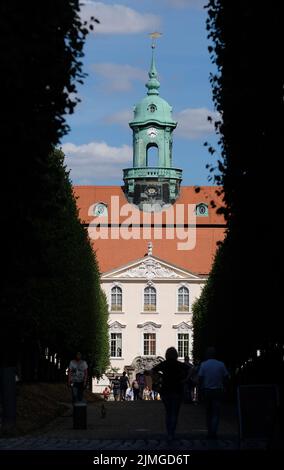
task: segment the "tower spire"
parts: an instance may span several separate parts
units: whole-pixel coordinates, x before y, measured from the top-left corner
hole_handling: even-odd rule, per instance
[[[158,73],[156,67],[155,61],[155,57],[156,39],[160,37],[162,34],[158,32],[154,32],[149,34],[152,39],[152,45],[151,43],[152,52],[152,56],[150,68],[148,75],[149,75],[149,79],[146,85],[146,86],[148,90],[147,94],[150,95],[158,95],[159,93],[158,89],[159,91],[160,84],[158,80]]]
[[[155,53],[156,41],[162,34],[155,32],[150,34],[152,50],[148,81],[146,85],[147,89],[147,95],[135,105],[133,118],[129,123],[133,133],[133,167],[123,169],[124,189],[128,202],[137,206],[142,210],[148,212],[160,211],[176,201],[179,195],[182,178],[182,170],[172,166],[172,154],[173,132],[177,125],[172,115],[172,108],[168,102],[159,96],[159,86],[158,75],[155,62]],[[156,160],[152,162],[151,148],[156,149]],[[148,254],[152,255],[152,247],[148,245]]]

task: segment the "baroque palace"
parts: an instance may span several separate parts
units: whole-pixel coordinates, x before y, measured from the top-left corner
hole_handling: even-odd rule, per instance
[[[162,360],[168,346],[175,346],[182,361],[185,355],[191,356],[192,344],[192,305],[199,296],[211,268],[218,242],[224,238],[225,220],[211,207],[211,201],[220,206],[215,186],[196,188],[182,185],[182,169],[173,166],[173,134],[177,125],[172,116],[172,108],[159,94],[160,85],[156,68],[153,44],[152,57],[146,96],[135,106],[133,119],[129,124],[133,134],[133,167],[123,170],[123,186],[74,186],[81,221],[88,229],[100,267],[102,286],[106,294],[109,306],[109,326],[111,367],[121,372],[125,369],[130,377],[143,369],[152,367],[156,362]]]

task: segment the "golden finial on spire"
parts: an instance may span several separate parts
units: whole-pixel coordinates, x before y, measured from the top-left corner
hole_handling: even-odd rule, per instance
[[[156,31],[156,32],[149,33],[149,37],[150,36],[152,40],[152,45],[150,46],[154,49],[156,46],[156,40],[162,36],[162,33]]]

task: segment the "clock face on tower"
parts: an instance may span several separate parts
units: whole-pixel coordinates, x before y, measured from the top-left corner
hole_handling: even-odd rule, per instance
[[[158,133],[157,129],[153,128],[149,128],[147,131],[147,133],[150,138],[154,138],[156,137]]]

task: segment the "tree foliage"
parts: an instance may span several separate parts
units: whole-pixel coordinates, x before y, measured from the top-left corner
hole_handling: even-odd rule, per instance
[[[219,169],[215,175],[215,181],[223,186],[224,212],[228,227],[226,239],[218,253],[207,284],[194,308],[194,345],[196,357],[200,357],[200,347],[214,343],[223,357],[233,366],[255,356],[257,349],[268,351],[284,343],[279,306],[281,302],[281,278],[277,276],[282,236],[279,221],[282,180],[283,175],[278,157],[283,153],[283,92],[284,78],[282,57],[283,53],[282,27],[283,9],[281,2],[270,6],[254,1],[227,2],[223,0],[209,0],[207,28],[211,44],[209,51],[218,71],[211,76],[214,103],[221,116],[221,121],[215,125],[220,138],[221,154]]]
[[[64,155],[60,150],[56,150],[50,155],[49,164],[49,185],[48,192],[53,196],[50,202],[53,208],[53,217],[44,221],[41,225],[42,236],[45,240],[43,251],[45,263],[45,272],[41,278],[37,278],[31,299],[37,299],[30,309],[33,314],[34,335],[40,339],[41,344],[60,357],[61,361],[70,359],[76,350],[81,350],[94,368],[97,375],[101,375],[104,371],[108,364],[108,309],[105,296],[100,286],[99,270],[95,254],[90,243],[87,232],[80,221],[71,182],[64,166]]]
[[[76,96],[77,85],[84,77],[82,66],[83,48],[88,30],[87,25],[81,21],[79,0],[50,0],[44,3],[33,0],[26,2],[13,2],[3,0],[0,5],[1,86],[3,99],[0,107],[2,158],[2,214],[2,268],[4,276],[1,286],[1,363],[14,365],[20,352],[35,344],[42,350],[47,347],[64,360],[78,348],[99,365],[98,370],[103,371],[107,337],[101,338],[100,334],[105,334],[106,311],[99,283],[98,267],[85,230],[81,227],[69,177],[64,167],[62,152],[54,150],[68,130],[65,115],[73,112],[78,100]]]

